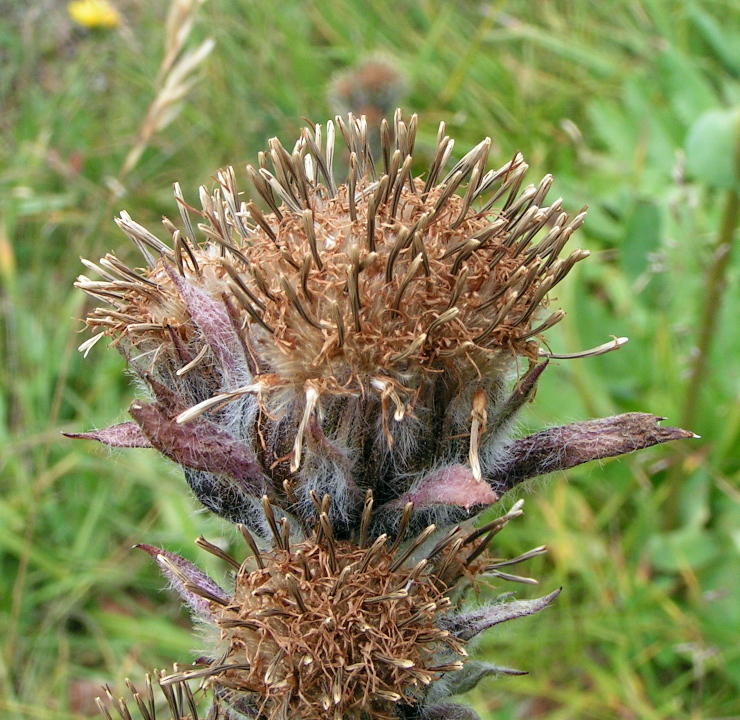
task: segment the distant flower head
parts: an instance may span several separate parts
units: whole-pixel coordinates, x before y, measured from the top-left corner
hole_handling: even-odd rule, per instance
[[[115,7],[107,0],[75,0],[67,4],[68,12],[71,18],[79,24],[91,29],[112,29],[117,27],[120,23],[121,19],[119,14]]]
[[[373,53],[368,56],[363,57],[347,68],[336,73],[332,76],[328,89],[328,100],[333,110],[341,116],[353,111],[355,115],[366,117],[370,138],[375,149],[378,130],[383,118],[391,116],[395,108],[402,104],[408,87],[406,76],[399,64],[392,56],[381,53]]]

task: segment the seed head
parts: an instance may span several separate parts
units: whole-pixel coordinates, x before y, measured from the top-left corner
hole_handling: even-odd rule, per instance
[[[111,306],[94,310],[87,324],[113,339],[151,389],[155,402],[130,407],[136,426],[125,425],[94,436],[109,444],[153,446],[182,465],[195,494],[212,510],[265,535],[257,500],[263,495],[304,522],[315,517],[310,492],[331,495],[331,520],[338,537],[346,537],[361,517],[365,489],[372,489],[378,504],[369,529],[372,536],[395,529],[405,502],[415,501],[414,527],[459,521],[496,501],[498,495],[487,480],[498,466],[513,416],[532,394],[543,365],[538,365],[540,334],[563,318],[562,311],[547,312],[547,295],[587,253],[578,249],[560,259],[562,249],[585,215],[562,213],[560,200],[545,204],[552,176],[521,190],[527,166],[519,153],[497,170],[487,170],[490,141],[487,137],[445,172],[454,144],[441,124],[432,162],[424,179],[413,171],[417,119],[396,113],[393,126],[381,123],[381,159],[373,161],[365,118],[350,117],[305,129],[290,152],[275,138],[248,173],[264,205],[241,200],[232,168],[219,173],[214,191],[200,190],[201,211],[188,206],[176,185],[182,228],[165,219],[173,240],[171,248],[123,213],[117,223],[143,253],[148,269],[131,270],[111,255],[86,265],[104,277],[96,282],[80,276],[77,286]],[[519,357],[530,366],[512,394],[506,395]],[[332,166],[347,164],[347,181],[337,186]],[[337,128],[347,147],[340,160],[335,138]]]
[[[352,112],[366,117],[374,148],[379,147],[378,129],[383,118],[391,116],[395,108],[402,104],[408,88],[407,78],[397,61],[391,56],[379,53],[373,53],[368,56],[360,59],[348,68],[333,75],[328,88],[328,101],[333,110],[342,115]]]
[[[260,551],[246,527],[240,527],[254,555],[241,564],[200,537],[198,544],[237,568],[231,592],[225,591],[182,557],[147,545],[139,545],[154,558],[196,615],[214,629],[213,652],[191,668],[159,678],[165,688],[197,679],[212,692],[215,707],[228,718],[230,712],[273,720],[367,719],[374,720],[421,717],[440,699],[476,682],[469,677],[518,672],[490,665],[467,667],[466,642],[490,626],[539,611],[553,601],[559,590],[539,600],[493,604],[466,615],[458,606],[464,589],[486,575],[528,581],[499,571],[544,551],[542,547],[513,560],[493,562],[484,552],[492,537],[522,511],[520,502],[507,515],[474,532],[459,527],[442,534],[432,524],[415,537],[404,537],[404,527],[393,542],[384,534],[371,543],[336,540],[326,513],[322,512],[311,534],[294,543],[286,523],[276,523],[272,550]],[[368,514],[373,494],[367,493]],[[271,524],[275,516],[267,509]],[[319,505],[328,505],[328,496]]]

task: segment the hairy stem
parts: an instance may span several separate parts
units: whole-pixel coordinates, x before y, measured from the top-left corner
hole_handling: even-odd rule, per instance
[[[723,297],[726,287],[726,275],[732,253],[732,245],[740,214],[740,198],[737,191],[733,189],[728,192],[720,228],[706,282],[707,290],[704,307],[699,322],[699,332],[694,356],[690,369],[681,417],[681,426],[693,427],[696,417],[702,388],[707,376],[707,363],[709,353],[716,329]],[[669,487],[663,512],[665,530],[675,529],[679,522],[679,510],[680,490],[684,477],[682,457],[681,454],[674,464],[666,481]]]
[[[690,371],[680,424],[685,427],[690,427],[695,420],[698,402],[705,377],[708,355],[716,329],[723,296],[726,288],[726,275],[731,257],[734,234],[740,213],[740,198],[737,191],[733,189],[728,192],[720,230],[713,255],[713,259],[706,282],[707,292],[703,311],[699,323],[699,333],[695,353]]]

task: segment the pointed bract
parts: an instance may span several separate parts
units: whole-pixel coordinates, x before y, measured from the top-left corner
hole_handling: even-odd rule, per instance
[[[158,564],[162,572],[194,614],[204,619],[213,621],[214,615],[212,608],[213,600],[206,599],[210,596],[223,604],[227,604],[230,596],[214,581],[191,562],[174,553],[147,544],[139,544],[135,546],[150,555]]]
[[[131,405],[130,413],[152,446],[168,458],[185,467],[224,476],[231,479],[238,488],[258,497],[265,492],[266,484],[263,472],[254,455],[247,447],[207,420],[199,419],[186,425],[181,425],[165,413],[158,403],[142,404],[135,402]]]
[[[476,687],[481,680],[490,677],[496,677],[504,675],[527,675],[525,671],[515,670],[480,661],[468,661],[461,670],[447,674],[431,688],[424,701],[430,704],[433,704],[443,700],[447,697],[465,693]]]
[[[561,588],[543,597],[531,600],[504,602],[491,605],[442,619],[439,624],[441,628],[447,630],[458,639],[467,642],[480,633],[489,628],[501,623],[533,614],[547,607],[560,594]]]
[[[670,441],[695,437],[693,433],[674,427],[662,427],[658,425],[662,418],[650,414],[634,412],[617,416],[587,421],[556,427],[513,441],[502,456],[500,468],[488,478],[493,487],[503,494],[525,480],[556,471],[565,470],[590,461],[618,456]]]
[[[125,422],[100,430],[81,433],[62,433],[67,437],[73,439],[93,440],[112,447],[123,448],[152,448],[151,444],[135,422]]]

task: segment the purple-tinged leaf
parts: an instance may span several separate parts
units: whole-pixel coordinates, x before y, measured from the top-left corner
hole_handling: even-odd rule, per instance
[[[562,589],[558,589],[548,595],[537,599],[529,600],[506,602],[490,605],[474,610],[442,618],[438,623],[441,628],[447,630],[458,639],[466,642],[485,630],[495,625],[514,619],[527,616],[538,612],[551,604],[560,593]]]
[[[226,385],[222,390],[226,391],[251,383],[252,379],[245,356],[242,342],[236,333],[226,308],[222,302],[218,302],[206,291],[193,285],[182,277],[171,266],[166,266],[168,274],[179,293],[190,315],[200,331],[216,359],[218,368],[225,378]]]
[[[153,447],[170,459],[182,466],[227,477],[233,480],[239,488],[251,495],[260,497],[265,492],[266,480],[253,452],[243,443],[238,441],[209,421],[199,418],[184,425],[179,425],[171,414],[158,402],[145,405],[135,401],[131,406],[129,412]]]
[[[224,605],[228,604],[230,598],[226,592],[214,581],[192,563],[178,555],[146,544],[138,544],[134,547],[141,549],[151,556],[158,564],[162,572],[179,594],[183,600],[194,613],[205,620],[213,620],[214,614],[211,608],[213,603]],[[203,596],[212,596],[214,600],[210,601]]]
[[[501,466],[495,474],[487,478],[492,487],[501,495],[525,480],[559,470],[564,470],[592,460],[617,456],[669,441],[695,437],[693,433],[674,427],[659,427],[658,422],[664,418],[644,413],[628,413],[623,415],[571,424],[548,429],[512,442],[502,460]]]
[[[440,505],[454,506],[466,509],[491,505],[498,501],[498,496],[485,480],[476,480],[470,467],[459,464],[455,464],[437,470],[424,477],[415,487],[398,498],[386,504],[383,508],[391,510],[404,507],[409,501],[414,503],[415,509],[422,509],[429,506]]]
[[[67,437],[73,439],[93,440],[112,447],[125,448],[152,448],[151,444],[136,423],[132,422],[125,422],[101,430],[82,433],[61,433]]]

